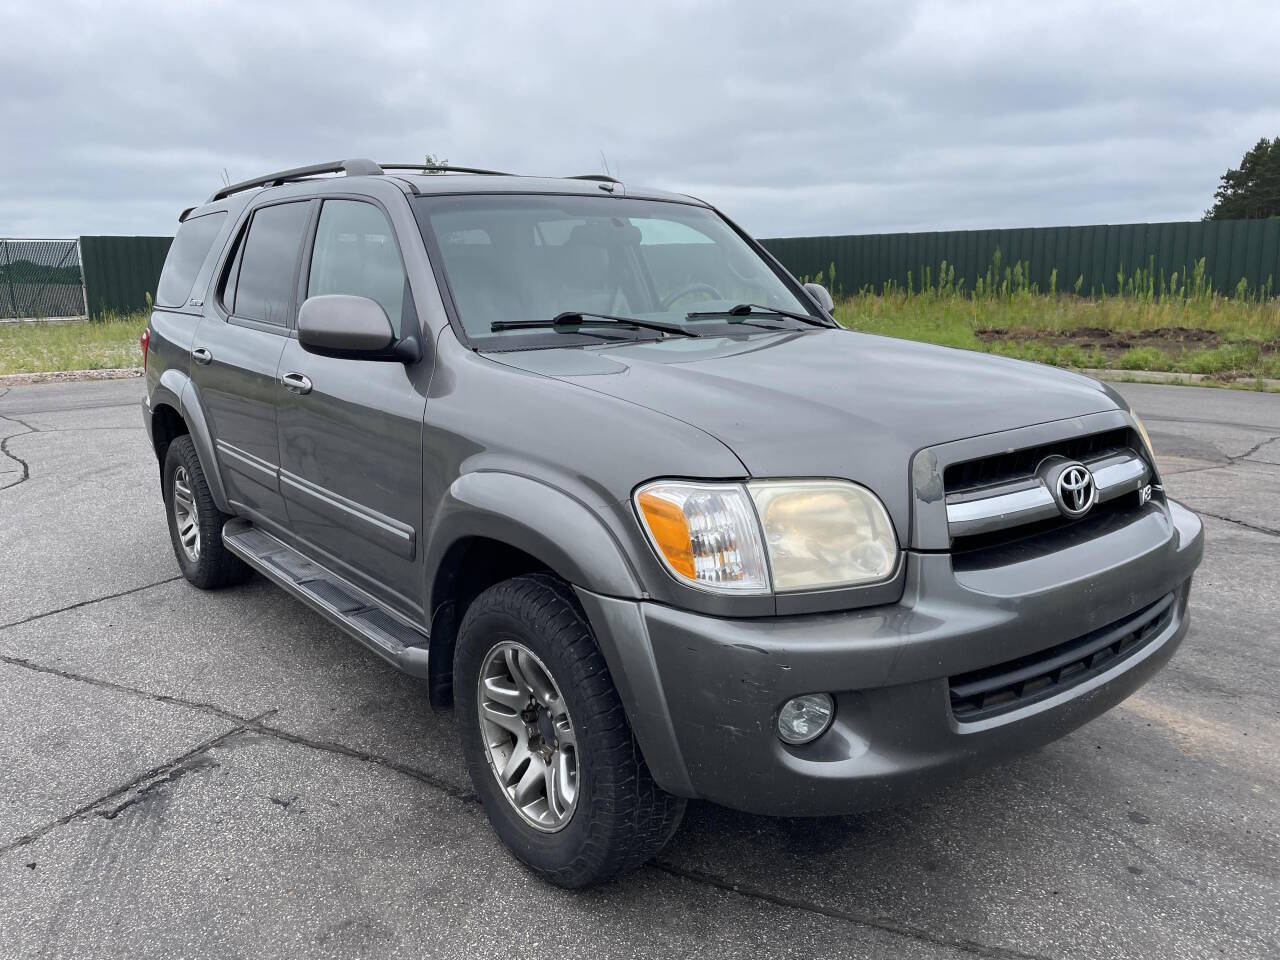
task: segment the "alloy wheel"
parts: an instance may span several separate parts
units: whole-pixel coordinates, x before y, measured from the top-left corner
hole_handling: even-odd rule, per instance
[[[504,639],[494,645],[484,658],[477,683],[477,699],[479,719],[489,765],[506,799],[525,821],[542,832],[557,832],[570,821],[577,803],[579,775],[576,733],[563,695],[544,663],[527,647],[516,640]]]
[[[178,465],[173,476],[173,513],[180,544],[188,560],[194,563],[199,562],[200,552],[200,529],[198,509],[194,497],[188,472],[185,466]]]

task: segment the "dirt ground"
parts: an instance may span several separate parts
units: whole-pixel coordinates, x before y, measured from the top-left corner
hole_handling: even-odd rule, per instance
[[[1219,347],[1226,343],[1217,331],[1185,327],[1166,327],[1137,331],[1120,331],[1094,327],[1087,327],[1051,332],[1033,328],[1007,328],[992,327],[975,329],[975,337],[984,342],[1031,341],[1054,346],[1073,345],[1082,349],[1099,349],[1109,362],[1116,360],[1130,349],[1137,347],[1152,347],[1172,357],[1177,357],[1190,352]],[[1258,344],[1263,355],[1280,353],[1280,340]]]

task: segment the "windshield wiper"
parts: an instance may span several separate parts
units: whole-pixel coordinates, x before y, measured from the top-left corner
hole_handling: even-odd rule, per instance
[[[643,329],[653,330],[669,334],[691,337],[701,336],[679,325],[583,311],[565,311],[548,320],[497,321],[491,324],[491,332],[516,329],[549,329],[559,332],[576,332],[581,326],[604,325],[623,325]]]
[[[712,311],[697,311],[686,314],[687,318],[730,316],[738,318],[744,318],[757,312],[791,318],[808,324],[825,327],[829,325],[823,320],[809,315],[756,304],[740,303],[726,310]],[[739,320],[730,322],[745,322]]]

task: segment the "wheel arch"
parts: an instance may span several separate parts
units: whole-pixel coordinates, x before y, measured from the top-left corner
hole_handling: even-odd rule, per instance
[[[149,429],[159,468],[163,470],[164,460],[169,444],[177,437],[185,434],[190,435],[212,496],[219,509],[225,513],[233,513],[229,505],[215,453],[212,436],[195,387],[186,372],[171,367],[162,373],[151,394]]]
[[[586,504],[542,482],[514,474],[491,472],[466,474],[453,483],[439,510],[428,541],[426,564],[427,609],[430,613],[429,688],[432,706],[442,710],[452,705],[452,660],[458,630],[468,604],[486,588],[518,574],[536,571],[553,573],[569,584],[611,596],[639,597],[643,594],[637,577],[615,537]]]

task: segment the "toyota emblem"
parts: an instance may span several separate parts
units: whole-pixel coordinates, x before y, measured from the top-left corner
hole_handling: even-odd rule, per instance
[[[1089,470],[1081,464],[1075,463],[1063,468],[1058,476],[1056,484],[1056,499],[1060,510],[1064,516],[1073,519],[1081,517],[1089,511],[1096,499],[1096,489],[1093,477]]]

